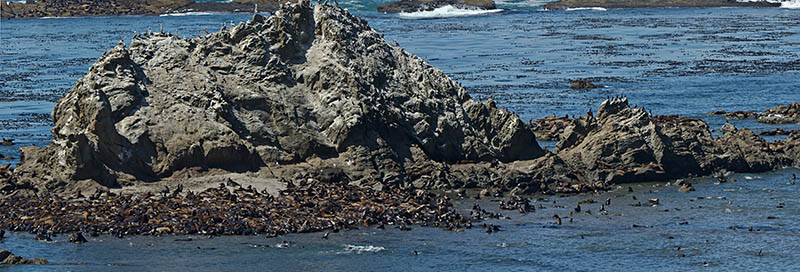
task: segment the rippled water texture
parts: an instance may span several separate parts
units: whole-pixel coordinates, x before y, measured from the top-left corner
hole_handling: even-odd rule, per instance
[[[796,168],[772,173],[737,175],[738,182],[714,186],[711,180],[695,180],[696,192],[676,193],[676,187],[634,184],[634,194],[622,189],[599,196],[585,195],[541,200],[547,208],[528,215],[506,213],[513,219],[496,221],[505,231],[489,235],[476,229],[455,233],[421,227],[410,231],[365,229],[332,234],[330,240],[320,240],[321,234],[291,235],[274,239],[259,237],[229,237],[209,239],[195,236],[191,242],[174,242],[175,237],[92,238],[87,245],[66,244],[66,236],[59,236],[53,244],[34,242],[30,235],[16,234],[0,242],[0,246],[25,257],[45,257],[56,265],[40,267],[20,266],[12,270],[143,270],[333,270],[352,271],[375,270],[504,270],[562,271],[583,270],[693,270],[697,269],[718,270],[800,270],[797,254],[800,246],[798,201],[799,185],[785,185],[792,173],[800,173]],[[344,2],[352,11],[364,17],[390,41],[394,41],[438,67],[469,89],[476,99],[492,98],[528,120],[553,115],[582,114],[609,96],[627,95],[633,103],[659,114],[675,114],[704,118],[716,129],[724,120],[706,114],[714,110],[761,110],[800,99],[800,10],[735,8],[699,9],[588,10],[548,12],[539,11],[540,1],[502,1],[501,12],[478,16],[415,20],[373,12],[377,2]],[[16,139],[16,146],[0,146],[1,154],[17,157],[19,145],[45,145],[50,139],[50,112],[57,101],[103,52],[123,39],[128,43],[135,32],[163,29],[186,37],[220,29],[222,22],[241,22],[251,17],[242,13],[159,17],[113,17],[4,20],[0,24],[0,136]],[[609,216],[577,215],[574,223],[558,226],[548,223],[554,214],[566,215],[578,201],[587,198],[612,199]],[[582,91],[569,89],[569,79],[590,78],[607,88]],[[760,130],[778,127],[738,120],[737,125]],[[656,207],[629,205],[650,198],[660,198],[662,204]],[[497,203],[482,199],[482,206],[496,209]],[[461,209],[467,213],[473,202],[463,201]],[[277,248],[283,240],[294,242],[289,248]],[[583,206],[596,212],[600,204]],[[632,229],[633,224],[653,227]],[[554,201],[568,208],[554,208]]]

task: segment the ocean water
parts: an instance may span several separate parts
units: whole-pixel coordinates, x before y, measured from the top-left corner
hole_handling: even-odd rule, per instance
[[[331,270],[354,271],[395,270],[525,270],[529,271],[596,270],[800,270],[797,197],[800,187],[785,184],[792,173],[800,174],[795,168],[775,172],[737,175],[738,182],[715,186],[711,180],[695,180],[696,192],[678,194],[675,187],[634,184],[635,193],[619,190],[599,196],[552,197],[543,202],[547,208],[528,215],[504,212],[512,219],[491,222],[501,225],[504,231],[489,235],[478,229],[457,233],[421,227],[410,231],[364,229],[339,233],[323,241],[320,234],[290,235],[269,240],[262,237],[195,238],[190,242],[175,242],[173,237],[96,238],[84,245],[68,244],[62,235],[53,243],[36,242],[28,234],[12,234],[0,246],[24,257],[47,257],[54,266],[1,268],[17,270],[258,270]],[[498,1],[498,9],[484,12],[444,8],[430,12],[392,15],[376,13],[375,8],[384,1],[340,1],[343,6],[363,17],[390,42],[396,41],[407,50],[424,58],[467,88],[475,99],[492,99],[527,120],[553,115],[582,115],[608,97],[627,95],[632,103],[658,114],[674,114],[705,119],[714,128],[719,128],[725,120],[707,113],[715,110],[760,111],[781,104],[800,101],[800,9],[782,8],[649,9],[544,11],[541,7],[547,1]],[[187,37],[219,29],[223,22],[241,22],[250,18],[249,14],[204,13],[179,16],[140,16],[1,20],[0,25],[0,136],[15,139],[15,146],[0,146],[0,154],[18,158],[21,145],[46,145],[50,140],[50,114],[54,105],[105,51],[122,41],[128,43],[135,32],[163,29]],[[548,224],[555,212],[563,216],[580,200],[591,197],[601,200],[613,198],[609,216],[579,215],[571,225]],[[569,90],[569,79],[589,78],[606,88],[589,90]],[[773,126],[746,120],[733,123],[759,131],[775,128],[798,129],[796,124]],[[641,201],[655,196],[663,202],[657,207],[631,207],[633,194]],[[294,241],[292,248],[276,248],[282,240]],[[470,199],[459,203],[466,213],[473,203]],[[498,204],[483,199],[482,206],[496,208]],[[631,228],[633,224],[654,226],[650,228]],[[554,200],[568,208],[553,208]],[[583,207],[596,211],[599,203]],[[18,162],[13,158],[0,164]]]

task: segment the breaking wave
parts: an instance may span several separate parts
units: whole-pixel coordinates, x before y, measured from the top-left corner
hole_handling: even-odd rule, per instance
[[[344,249],[341,251],[337,253],[340,254],[348,254],[355,253],[353,254],[374,253],[379,252],[385,250],[385,248],[384,247],[368,245],[363,246],[355,245],[344,245]]]
[[[409,19],[423,19],[442,18],[446,18],[468,16],[473,16],[491,14],[498,13],[504,10],[502,9],[483,10],[481,9],[470,9],[458,8],[451,5],[447,5],[435,9],[430,11],[422,11],[407,13],[399,13],[398,16],[402,18]]]
[[[606,8],[598,7],[581,7],[579,8],[569,8],[565,10],[570,11],[587,10],[600,11],[604,11],[608,10]]]
[[[172,13],[162,14],[158,16],[196,16],[209,15],[213,15],[217,13],[211,12],[184,12],[182,13]]]
[[[781,4],[780,8],[793,9],[800,9],[800,0],[766,0],[767,2],[774,3],[779,3]],[[743,2],[754,2],[763,1],[761,0],[738,0],[736,1]]]

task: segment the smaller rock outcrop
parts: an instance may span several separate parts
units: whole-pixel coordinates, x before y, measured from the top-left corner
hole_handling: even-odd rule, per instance
[[[794,103],[794,102],[788,105],[780,105],[776,107],[768,109],[762,114],[758,117],[758,122],[762,123],[771,124],[781,124],[796,123],[800,124],[800,103]]]
[[[559,141],[562,133],[563,133],[565,128],[571,123],[571,119],[567,116],[561,117],[557,117],[555,115],[543,118],[535,120],[531,123],[531,127],[534,132],[538,141]]]
[[[783,148],[788,158],[790,158],[794,163],[793,165],[796,167],[800,167],[800,134],[792,134],[784,141],[785,145]]]
[[[610,184],[649,181],[659,181],[685,177],[692,175],[697,176],[709,175],[719,170],[725,170],[737,172],[763,172],[789,165],[795,160],[784,152],[781,146],[772,144],[748,129],[736,129],[732,124],[727,124],[720,130],[724,132],[723,137],[713,138],[707,124],[700,119],[684,118],[673,115],[659,116],[651,116],[642,108],[630,108],[627,98],[616,98],[602,103],[595,117],[588,115],[584,118],[576,119],[565,129],[554,153],[573,169],[576,177],[585,183],[600,181]]]
[[[4,250],[0,250],[0,265],[9,265],[32,264],[46,264],[49,262],[44,259],[29,259],[14,255],[10,251]]]
[[[572,80],[570,86],[571,89],[588,89],[599,88],[603,88],[603,86],[594,84],[592,81],[585,79],[579,79],[577,80]]]
[[[400,0],[402,1],[391,2],[377,7],[378,12],[385,13],[405,13],[421,11],[429,11],[449,5],[457,8],[466,9],[495,9],[496,7],[493,0]]]
[[[759,117],[759,114],[755,112],[745,111],[736,111],[732,112],[720,111],[715,111],[710,113],[712,115],[720,115],[724,116],[725,119],[732,120],[736,120],[755,119]]]

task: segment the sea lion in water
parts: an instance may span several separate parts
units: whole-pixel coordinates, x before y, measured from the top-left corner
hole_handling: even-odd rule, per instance
[[[728,182],[727,176],[726,178],[724,171],[723,173],[721,170],[717,176],[717,180],[718,180],[717,184],[720,184]]]
[[[81,232],[77,232],[75,233],[69,237],[69,242],[74,243],[83,243],[88,242],[86,238],[83,236]]]

